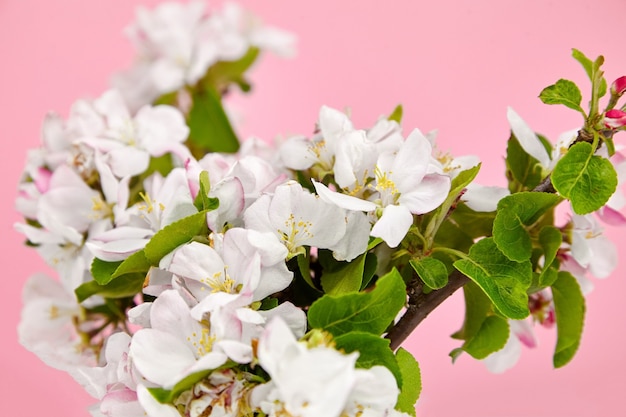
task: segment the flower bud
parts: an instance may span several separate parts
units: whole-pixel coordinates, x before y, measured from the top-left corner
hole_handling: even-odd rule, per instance
[[[607,128],[615,129],[620,128],[626,126],[626,112],[617,109],[613,109],[605,112],[604,123]]]
[[[626,92],[626,76],[621,76],[612,83],[611,88],[611,94],[613,95],[620,96]]]

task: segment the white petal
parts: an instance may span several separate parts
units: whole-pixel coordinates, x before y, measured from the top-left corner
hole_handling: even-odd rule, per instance
[[[535,133],[517,113],[510,107],[507,108],[507,117],[512,131],[522,147],[527,153],[539,161],[541,165],[545,168],[549,167],[551,162],[547,151]]]
[[[402,205],[407,207],[411,213],[418,214],[422,214],[430,212],[442,204],[447,197],[450,190],[450,185],[451,181],[448,176],[436,174],[427,174],[415,188],[408,192],[404,192],[400,195],[399,202]]]
[[[402,240],[406,235],[413,222],[413,216],[407,207],[403,206],[389,205],[383,209],[383,214],[373,227],[370,234],[374,237],[380,237],[386,242],[389,247],[393,248],[397,247]]]
[[[350,210],[370,212],[376,210],[376,204],[372,202],[348,195],[332,191],[325,185],[312,179],[313,184],[317,193],[323,201],[330,203],[342,208]]]
[[[503,198],[511,194],[507,188],[495,186],[484,186],[476,184],[469,184],[461,199],[466,203],[468,207],[477,212],[491,212],[496,210],[498,202]]]

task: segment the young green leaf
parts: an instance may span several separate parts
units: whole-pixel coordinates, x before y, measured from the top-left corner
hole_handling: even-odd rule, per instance
[[[120,265],[122,263],[121,261],[113,262],[108,262],[94,257],[90,269],[91,274],[96,282],[101,285],[105,285],[113,279],[112,275]]]
[[[493,225],[493,239],[497,246],[509,259],[520,262],[530,259],[532,252],[532,243],[527,228],[537,221],[545,212],[553,207],[562,199],[558,196],[553,194],[533,192],[521,192],[504,197],[499,201],[497,213]]]
[[[461,350],[466,352],[476,359],[484,359],[489,355],[503,348],[507,341],[509,336],[509,327],[506,319],[496,315],[492,315],[485,318],[476,334],[471,339],[467,340],[461,348]],[[452,357],[455,359],[458,354]]]
[[[402,384],[400,393],[396,404],[395,409],[401,412],[407,413],[415,417],[416,416],[415,405],[420,395],[422,387],[421,380],[421,374],[419,365],[411,353],[400,347],[396,353],[396,359],[400,369],[402,377]]]
[[[600,57],[594,61],[585,56],[582,52],[574,48],[572,50],[572,56],[582,65],[590,80],[593,82],[597,75],[604,60]],[[602,76],[598,90],[598,97],[602,97],[606,94],[607,88],[607,84],[606,80]]]
[[[488,316],[493,314],[493,304],[479,286],[471,281],[463,286],[465,306],[465,313],[464,322],[462,328],[451,336],[456,339],[465,340],[469,340],[474,337],[479,330],[483,322]]]
[[[374,366],[378,365],[387,367],[395,377],[399,387],[402,386],[402,379],[401,372],[394,354],[390,347],[390,340],[365,332],[350,332],[334,338],[337,350],[342,350],[347,353],[355,352],[359,352],[359,356],[356,363],[357,368],[361,368],[368,369]]]
[[[444,263],[432,257],[426,257],[421,259],[414,259],[409,262],[412,267],[425,284],[427,286],[432,289],[440,289],[447,285],[448,281],[448,271]]]
[[[209,175],[207,171],[202,171],[199,176],[199,190],[194,202],[194,204],[199,211],[205,210],[209,211],[217,209],[219,206],[219,199],[213,197],[209,197],[208,194],[210,190],[210,184]]]
[[[394,109],[392,113],[388,116],[388,120],[395,121],[400,124],[402,119],[403,113],[403,109],[402,105],[397,105]]]
[[[571,200],[573,210],[578,214],[587,214],[603,207],[616,189],[618,181],[616,172],[611,162],[604,158],[593,154],[592,144],[581,142],[572,146],[556,165],[552,174],[552,182],[555,189],[563,196]]]
[[[111,278],[114,279],[126,274],[133,273],[147,273],[151,266],[145,255],[144,250],[141,250],[131,255],[119,265],[117,269],[113,273]]]
[[[572,109],[580,112],[584,114],[584,112],[580,105],[582,99],[582,95],[576,84],[569,80],[561,79],[554,84],[543,89],[539,97],[544,104],[562,104]]]
[[[79,302],[81,302],[94,295],[99,295],[106,298],[122,298],[134,296],[142,291],[143,284],[145,280],[145,274],[139,273],[126,274],[122,279],[114,279],[105,285],[101,285],[94,281],[86,282],[75,289],[75,293]]]
[[[553,361],[554,367],[559,368],[567,364],[574,356],[579,346],[582,334],[585,312],[585,299],[575,278],[568,272],[561,271],[558,275],[558,279],[552,285],[552,292],[555,309],[555,313],[557,329],[557,341]]]
[[[381,335],[393,320],[404,305],[406,300],[406,290],[404,282],[398,271],[394,269],[389,273],[378,279],[375,287],[372,291],[335,296],[325,295],[314,302],[308,310],[308,319],[310,327],[326,330],[336,337],[352,331],[361,331]]]
[[[459,260],[454,263],[454,267],[478,284],[495,306],[504,316],[514,319],[523,319],[529,315],[527,290],[532,282],[532,269],[530,261],[518,262],[508,259],[497,247],[492,238],[484,238],[478,242],[470,249],[469,258]]]
[[[326,294],[334,295],[338,295],[357,292],[361,289],[365,264],[366,254],[362,254],[357,258],[350,262],[341,262],[339,267],[329,271],[323,271],[321,277],[321,284],[323,289]]]
[[[192,94],[193,104],[189,113],[188,121],[188,125],[190,129],[189,139],[192,145],[202,150],[202,154],[210,151],[215,152],[222,152],[235,153],[239,148],[239,141],[222,106],[219,95],[211,89],[207,89],[201,92],[195,92]]]
[[[544,264],[546,267],[550,265],[555,260],[558,250],[561,246],[563,238],[561,231],[557,228],[553,226],[548,226],[543,227],[540,231],[539,236],[539,241],[544,253]]]
[[[161,259],[179,246],[190,241],[197,235],[206,234],[207,229],[206,220],[206,215],[207,211],[202,211],[181,219],[165,227],[154,235],[146,245],[144,249],[144,253],[146,258],[151,265],[157,266]]]

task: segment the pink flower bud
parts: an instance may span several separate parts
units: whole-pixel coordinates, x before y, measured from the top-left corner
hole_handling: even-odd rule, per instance
[[[621,76],[612,83],[611,88],[611,94],[614,95],[618,95],[620,96],[626,92],[626,76]]]
[[[613,109],[606,112],[604,119],[604,123],[608,128],[615,129],[626,126],[626,112],[617,109]]]

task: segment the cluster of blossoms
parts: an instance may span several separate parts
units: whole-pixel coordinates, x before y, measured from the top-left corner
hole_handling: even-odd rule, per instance
[[[115,87],[96,99],[76,101],[66,119],[50,113],[43,122],[41,147],[29,153],[16,205],[26,221],[15,226],[58,273],[59,281],[37,274],[25,284],[23,317],[19,328],[20,342],[51,366],[68,372],[99,401],[91,410],[93,416],[296,416],[363,417],[412,415],[419,392],[419,366],[408,352],[398,349],[417,307],[436,308],[439,289],[465,287],[468,310],[464,326],[456,336],[465,342],[452,356],[466,351],[497,373],[515,364],[522,344],[536,346],[532,324],[551,326],[565,320],[582,320],[582,300],[553,300],[554,288],[578,294],[592,290],[588,276],[608,277],[618,260],[614,246],[601,234],[598,218],[613,226],[626,223],[621,211],[626,201],[616,185],[626,174],[625,157],[612,147],[612,135],[626,126],[614,107],[626,88],[623,76],[611,88],[611,102],[602,117],[592,145],[578,130],[563,134],[555,148],[533,132],[511,108],[507,114],[511,128],[508,188],[482,186],[472,183],[481,165],[476,156],[453,157],[436,149],[434,133],[402,132],[399,112],[381,118],[369,129],[357,129],[343,111],[322,106],[313,135],[292,137],[273,146],[252,137],[234,153],[219,152],[220,142],[198,140],[207,121],[197,116],[212,110],[224,116],[220,98],[233,84],[248,89],[244,73],[262,49],[289,56],[294,37],[264,25],[234,4],[208,14],[201,2],[163,4],[152,11],[142,10],[128,31],[140,54],[135,68],[114,78]],[[603,158],[615,173],[615,187],[608,187],[600,204],[573,195],[560,178],[570,149],[585,151],[577,142],[592,148],[589,158]],[[566,198],[572,201],[573,213],[561,226],[554,226],[554,207]],[[498,332],[492,343],[480,342],[482,324],[489,322]],[[578,313],[566,318],[557,313],[565,301]],[[570,350],[555,366],[568,362],[576,349]],[[556,190],[543,190],[551,174]]]

